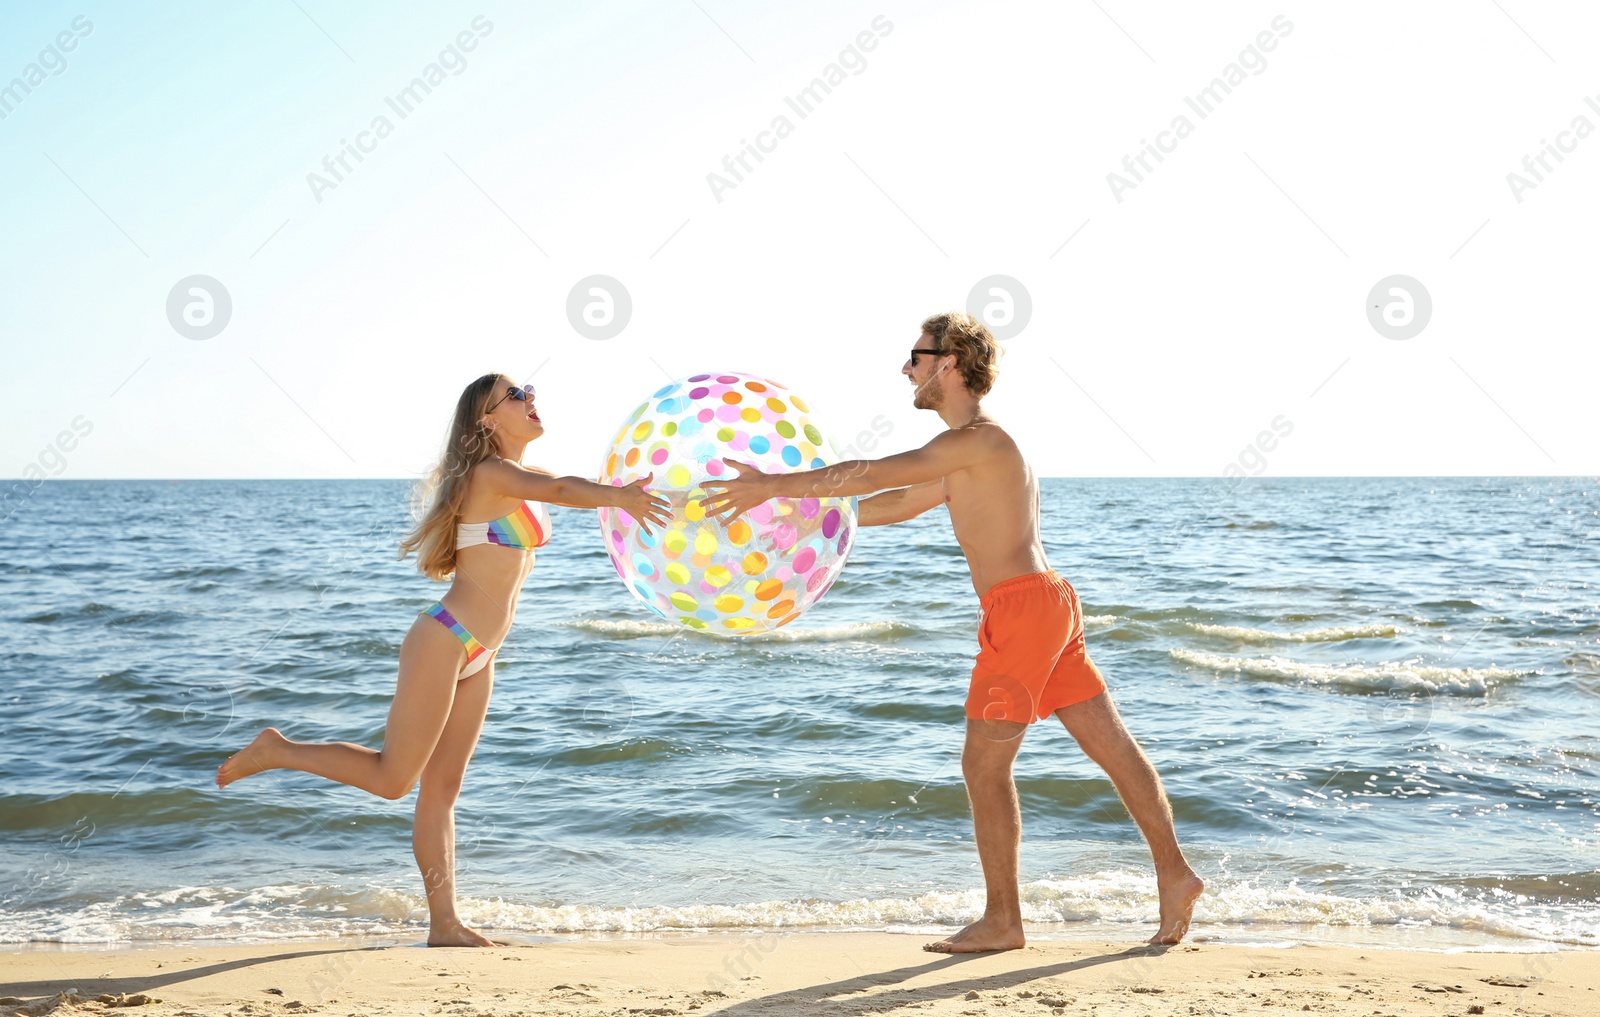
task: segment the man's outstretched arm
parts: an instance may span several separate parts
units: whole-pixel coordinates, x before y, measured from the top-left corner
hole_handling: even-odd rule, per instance
[[[920,515],[944,502],[943,479],[939,478],[931,481],[905,488],[883,492],[859,501],[857,505],[857,525],[861,527],[899,523]]]
[[[919,449],[875,460],[851,460],[818,469],[763,475],[755,465],[724,458],[724,462],[741,470],[738,478],[709,480],[701,485],[709,493],[705,501],[707,511],[725,523],[771,498],[844,497],[924,484],[976,463],[984,453],[984,436],[979,430],[955,429],[944,432]]]

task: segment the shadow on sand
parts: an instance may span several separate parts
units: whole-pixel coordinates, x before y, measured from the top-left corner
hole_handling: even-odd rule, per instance
[[[1033,981],[1098,966],[1161,956],[1171,948],[1165,945],[1141,945],[1118,952],[1027,968],[961,978],[918,988],[876,991],[927,974],[946,971],[996,956],[992,954],[951,955],[890,971],[870,973],[847,979],[763,996],[711,1011],[719,1017],[760,1014],[825,1012],[831,1015],[860,1015],[883,1012],[908,1005],[962,997],[972,990],[992,991],[1016,987]]]
[[[242,968],[298,958],[362,952],[386,947],[354,947],[341,949],[311,950],[252,957],[184,969],[166,970],[136,977],[104,978],[93,976],[78,978],[63,978],[6,984],[0,987],[0,996],[51,998],[62,992],[74,991],[92,997],[102,994],[117,994],[152,993],[161,988],[208,976]],[[39,1001],[29,998],[30,1003]]]

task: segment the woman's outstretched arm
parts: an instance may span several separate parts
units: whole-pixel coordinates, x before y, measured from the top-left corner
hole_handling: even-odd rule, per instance
[[[653,479],[653,472],[626,485],[616,486],[601,484],[574,476],[555,477],[547,471],[525,468],[500,460],[490,460],[477,467],[491,490],[510,497],[578,508],[592,509],[609,506],[622,509],[643,522],[648,533],[652,524],[663,527],[671,518],[671,504],[665,498],[644,489]]]

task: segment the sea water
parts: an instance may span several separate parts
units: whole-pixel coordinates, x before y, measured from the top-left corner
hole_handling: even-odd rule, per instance
[[[1185,851],[1210,885],[1196,912],[1195,936],[1233,942],[1335,941],[1530,950],[1600,945],[1600,563],[1600,484],[1578,479],[1386,479],[1106,480],[1044,479],[1042,534],[1050,561],[1084,599],[1088,644],[1125,719],[1164,779]],[[355,935],[420,937],[427,915],[410,849],[411,798],[390,802],[307,775],[275,771],[217,790],[215,767],[266,724],[296,738],[380,744],[401,640],[416,614],[444,592],[394,553],[407,522],[409,485],[399,481],[47,482],[0,529],[0,943],[113,943]],[[973,920],[984,901],[960,767],[964,696],[976,643],[977,600],[943,508],[903,525],[862,530],[847,570],[819,606],[772,635],[734,639],[682,630],[645,613],[615,577],[592,512],[554,508],[554,535],[527,584],[458,811],[459,888],[468,920],[489,928],[555,935],[695,929],[941,929]],[[1024,817],[1023,902],[1032,935],[1140,940],[1152,933],[1158,906],[1148,854],[1109,782],[1053,718],[1030,729],[1015,768]]]

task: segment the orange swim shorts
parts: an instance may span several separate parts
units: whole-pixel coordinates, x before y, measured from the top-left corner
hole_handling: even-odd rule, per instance
[[[1073,587],[1053,570],[1011,578],[992,587],[981,599],[980,648],[973,669],[965,713],[970,718],[1034,723],[1058,709],[1091,699],[1107,690],[1103,676],[1086,652],[1081,604]]]

